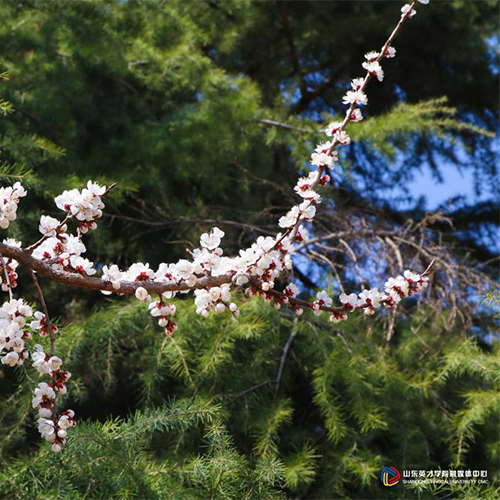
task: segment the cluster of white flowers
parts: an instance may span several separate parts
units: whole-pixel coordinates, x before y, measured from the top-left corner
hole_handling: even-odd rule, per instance
[[[41,375],[46,374],[50,375],[52,379],[51,383],[51,387],[61,395],[65,395],[67,393],[67,389],[65,383],[70,379],[71,375],[69,372],[61,369],[62,361],[59,357],[50,355],[43,352],[43,348],[40,344],[35,344],[33,354],[32,352],[33,365]]]
[[[343,102],[349,105],[344,121],[330,123],[324,131],[330,140],[318,144],[311,156],[311,164],[318,169],[298,180],[295,190],[302,200],[279,219],[278,224],[285,232],[274,237],[260,237],[250,248],[240,251],[238,256],[231,258],[223,256],[223,251],[220,247],[224,232],[216,227],[201,236],[199,249],[191,251],[192,261],[182,259],[177,264],[161,264],[157,272],[152,271],[147,264],[135,264],[125,273],[114,266],[104,269],[103,278],[112,283],[115,290],[120,290],[120,281],[151,281],[172,284],[182,283],[191,288],[204,276],[216,277],[230,273],[235,285],[248,285],[247,290],[248,295],[258,294],[278,309],[283,304],[290,303],[297,315],[303,313],[303,305],[293,300],[299,290],[292,284],[282,293],[274,293],[275,278],[287,269],[291,269],[295,243],[308,239],[308,232],[302,223],[311,222],[316,214],[317,207],[321,202],[321,197],[316,188],[330,181],[329,170],[333,169],[339,158],[337,147],[350,145],[351,139],[344,129],[347,122],[358,122],[364,118],[357,107],[369,103],[364,89],[371,75],[382,81],[384,76],[380,61],[384,58],[393,58],[397,51],[387,43],[380,52],[372,51],[366,54],[362,66],[367,72],[365,77],[352,79],[350,89],[343,98]],[[333,310],[331,320],[336,322],[348,318],[346,313],[357,308],[363,308],[366,314],[371,314],[383,303],[391,306],[399,301],[405,288],[400,286],[387,296],[375,289],[362,291],[359,296],[342,294],[340,298],[342,305],[340,310]],[[198,314],[208,316],[212,310],[220,314],[227,309],[237,315],[237,306],[231,302],[231,285],[225,284],[221,286],[210,286],[193,290]],[[136,295],[139,300],[150,302],[150,311],[160,317],[161,325],[173,323],[165,317],[171,314],[169,306],[165,306],[162,299],[154,306],[146,288],[137,289]],[[321,291],[311,306],[316,315],[331,308],[332,299],[328,297],[325,291]],[[171,298],[177,292],[168,292],[163,298]],[[161,308],[169,313],[161,313]]]
[[[411,296],[415,293],[419,292],[424,288],[428,286],[428,278],[426,277],[422,278],[419,274],[413,273],[406,269],[404,276],[400,276],[395,279],[390,277],[384,286],[387,297],[387,302],[390,307],[394,307],[404,298]]]
[[[311,307],[315,315],[317,315],[321,314],[322,308],[325,307],[330,307],[332,303],[332,299],[330,298],[325,290],[321,290],[323,291],[318,292],[316,301],[313,303]]]
[[[89,180],[87,184],[87,188],[81,190],[75,189],[65,191],[60,195],[55,198],[55,202],[58,208],[65,211],[70,216],[78,221],[80,231],[84,233],[97,227],[96,220],[102,216],[102,211],[105,206],[100,197],[106,193],[106,187],[100,185]]]
[[[48,331],[44,314],[37,311],[33,313],[32,308],[21,299],[13,299],[4,303],[0,309],[0,353],[8,351],[1,359],[2,363],[9,366],[22,365],[24,361],[28,356],[28,352],[25,346],[25,341],[31,338],[31,330],[38,331],[41,337],[47,335]],[[57,333],[57,327],[53,326],[53,333]],[[27,322],[32,319],[30,323]]]
[[[403,299],[421,291],[428,286],[428,277],[419,275],[406,269],[403,276],[399,276],[396,278],[391,278],[384,284],[385,293],[381,292],[376,288],[368,289],[363,290],[360,294],[356,306],[351,300],[349,304],[355,308],[363,308],[365,314],[370,315],[374,314],[376,309],[383,305],[390,308],[395,308],[398,303]]]
[[[13,299],[4,303],[0,309],[0,355],[3,354],[1,360],[4,365],[11,366],[21,366],[29,355],[25,345],[25,341],[31,338],[31,333],[27,324],[27,320],[33,316],[32,308],[21,299]]]
[[[310,303],[297,299],[300,290],[295,284],[291,283],[281,292],[265,290],[256,286],[250,287],[252,295],[260,295],[267,303],[274,302],[275,308],[280,308],[282,304],[289,304],[297,315],[302,315],[304,306],[310,308],[314,314],[319,316],[322,312],[331,312],[330,321],[336,323],[347,320],[349,312],[356,310],[363,310],[365,314],[370,315],[374,314],[376,309],[382,306],[393,309],[403,299],[421,291],[428,286],[428,277],[406,270],[404,275],[389,279],[384,285],[385,293],[381,292],[376,288],[365,289],[358,295],[354,293],[349,294],[341,293],[339,297],[341,306],[332,307],[333,300],[325,290],[318,291],[315,302]]]
[[[45,314],[38,311],[36,311],[33,316],[34,316],[35,320],[31,322],[30,327],[34,330],[38,330],[41,337],[44,337],[50,334]],[[58,327],[52,324],[51,325],[52,334],[56,334],[58,331]]]
[[[9,224],[17,218],[17,209],[20,198],[26,196],[27,192],[21,184],[20,182],[16,182],[13,186],[4,187],[0,187],[0,228],[4,229],[8,228]]]
[[[149,303],[149,311],[152,317],[158,318],[158,323],[160,327],[165,328],[165,333],[170,335],[177,330],[177,324],[170,320],[169,317],[174,315],[176,311],[176,306],[173,304],[169,305],[164,303],[162,299],[155,302],[153,301]]]
[[[413,8],[412,4],[405,4],[401,9],[402,17],[407,16],[409,17],[407,18],[411,18],[418,12]],[[417,0],[419,3],[424,4],[428,4],[430,0]]]
[[[160,264],[157,271],[150,268],[149,264],[135,263],[126,271],[122,271],[115,265],[103,268],[103,279],[111,283],[116,293],[120,292],[121,282],[150,282],[171,285],[182,285],[187,288],[178,292],[164,292],[157,306],[152,306],[152,298],[143,286],[138,287],[135,292],[138,299],[149,303],[152,316],[159,317],[160,326],[165,326],[166,333],[171,334],[177,326],[166,316],[171,316],[176,310],[164,303],[163,299],[170,299],[178,293],[186,293],[192,290],[198,280],[208,276],[215,277],[231,274],[233,284],[240,286],[254,279],[260,282],[263,289],[268,290],[274,288],[274,280],[286,269],[291,269],[292,264],[291,255],[293,250],[290,238],[280,234],[275,237],[259,237],[251,247],[240,251],[238,256],[230,258],[223,255],[223,251],[219,246],[224,235],[223,231],[216,227],[208,233],[204,233],[200,239],[200,247],[190,251],[192,260],[182,259],[174,264]],[[197,313],[206,317],[212,311],[219,313],[229,310],[234,316],[238,315],[237,305],[231,302],[230,284],[223,284],[219,286],[210,286],[194,290]],[[307,235],[306,228],[299,226],[296,238],[301,242]],[[305,200],[314,199],[309,197],[305,183],[301,182],[301,193]]]
[[[149,303],[149,311],[152,317],[158,318],[158,323],[160,327],[164,328],[165,334],[172,335],[178,328],[177,324],[169,318],[174,315],[176,311],[176,306],[173,304],[166,304],[163,299],[166,296],[171,299],[171,294],[165,293],[156,301],[154,301],[146,289],[142,287],[138,287],[135,292],[135,295],[138,300]]]
[[[0,261],[0,279],[2,291],[7,292],[17,286],[17,281],[18,275],[16,271],[19,264],[16,260],[12,259],[2,258]],[[22,243],[10,238],[2,240],[4,244],[20,248]]]
[[[59,369],[62,364],[62,360],[56,356],[50,356],[43,352],[43,347],[39,344],[34,345],[34,352],[32,353],[33,365],[31,366],[35,367],[40,374],[50,374],[54,371]]]
[[[65,441],[66,419],[74,426],[73,414],[57,415],[55,411],[56,394],[64,395],[67,391],[65,384],[70,378],[70,373],[61,369],[62,361],[59,357],[45,354],[41,345],[36,344],[32,353],[33,365],[41,375],[47,374],[52,378],[50,383],[41,382],[35,390],[31,405],[39,411],[39,429],[42,435],[53,444],[52,448],[55,452],[60,450]],[[9,366],[21,366],[30,355],[25,343],[32,337],[31,330],[38,330],[41,336],[48,335],[45,315],[39,312],[33,313],[32,308],[21,299],[13,299],[4,303],[0,309],[0,352],[2,364]],[[54,326],[54,333],[58,330]],[[52,426],[52,431],[48,428]]]
[[[57,415],[54,420],[43,417],[38,418],[38,430],[42,437],[52,444],[51,448],[55,452],[60,452],[66,441],[68,428],[75,426],[74,413],[71,409]]]
[[[75,271],[80,274],[90,276],[95,274],[96,270],[93,263],[87,259],[80,256],[87,251],[80,237],[61,232],[54,236],[48,236],[54,230],[52,229],[45,233],[42,230],[42,226],[40,226],[41,232],[47,236],[41,244],[33,250],[33,257],[40,260],[49,261],[51,267],[57,270],[70,271]]]
[[[60,452],[66,440],[67,432],[68,428],[75,425],[73,410],[67,410],[62,413],[56,413],[56,399],[58,395],[62,396],[68,392],[65,383],[70,379],[71,375],[69,372],[61,369],[62,361],[59,357],[45,353],[41,345],[36,344],[32,353],[33,366],[38,371],[40,375],[49,375],[51,379],[50,383],[42,382],[35,388],[32,403],[33,408],[39,412],[38,429],[43,438],[52,443],[52,450],[56,452]]]
[[[40,417],[47,418],[52,416],[52,411],[55,404],[56,394],[54,390],[50,385],[45,382],[40,382],[34,392],[34,396],[32,400],[32,405],[34,409],[38,410]]]
[[[195,304],[197,308],[196,312],[206,318],[212,310],[219,314],[222,313],[228,309],[232,312],[234,316],[238,316],[239,312],[236,304],[231,302],[230,284],[224,284],[219,287],[215,286],[208,289],[194,290],[195,300]]]

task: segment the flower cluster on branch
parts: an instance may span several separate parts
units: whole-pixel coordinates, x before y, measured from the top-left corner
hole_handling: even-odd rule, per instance
[[[341,294],[337,306],[325,290],[320,290],[312,303],[299,298],[299,288],[292,282],[281,291],[275,289],[277,278],[292,267],[292,259],[298,244],[310,239],[306,226],[314,220],[321,197],[318,188],[329,183],[331,172],[339,158],[338,148],[348,146],[352,140],[344,129],[348,123],[361,121],[363,117],[359,107],[367,104],[366,86],[373,76],[382,82],[384,76],[381,60],[395,57],[396,51],[391,44],[404,21],[414,15],[417,1],[425,4],[429,0],[416,0],[402,9],[401,19],[381,50],[368,52],[362,65],[366,74],[353,80],[342,101],[348,106],[343,121],[329,124],[324,131],[328,139],[317,146],[311,156],[311,165],[317,168],[307,176],[299,179],[294,189],[301,200],[277,221],[282,231],[275,236],[260,237],[248,248],[240,250],[237,256],[225,256],[221,244],[225,233],[216,227],[201,235],[199,248],[189,251],[190,256],[175,263],[161,263],[156,270],[139,261],[123,271],[115,264],[104,266],[100,278],[93,262],[84,257],[86,247],[82,240],[87,231],[95,230],[105,208],[103,199],[115,185],[106,187],[90,181],[85,188],[66,191],[55,198],[56,206],[67,214],[62,221],[42,214],[39,225],[40,239],[28,248],[10,239],[0,243],[3,290],[11,294],[0,310],[0,348],[2,364],[10,366],[21,365],[30,355],[26,343],[35,331],[42,336],[50,336],[51,352],[45,353],[41,345],[35,344],[31,349],[33,365],[41,376],[48,376],[51,381],[38,383],[31,405],[39,412],[38,428],[41,435],[52,444],[52,451],[60,451],[66,440],[68,428],[75,425],[73,410],[57,411],[57,397],[65,395],[70,373],[61,369],[63,361],[55,355],[56,326],[52,325],[37,276],[67,284],[119,295],[134,293],[138,300],[148,303],[149,311],[167,335],[172,335],[178,327],[173,320],[176,310],[175,305],[167,303],[176,295],[193,292],[197,313],[204,317],[229,311],[236,318],[239,313],[236,303],[231,300],[233,287],[244,287],[247,294],[260,296],[277,308],[287,304],[298,316],[307,308],[317,315],[326,312],[334,323],[347,319],[349,313],[360,309],[370,316],[380,307],[395,308],[402,299],[419,292],[426,287],[432,263],[421,275],[406,270],[403,276],[388,279],[382,292],[378,288],[364,289],[359,293]],[[23,300],[12,297],[12,290],[17,284],[17,266],[25,267],[29,272],[39,295],[42,312],[34,312]],[[13,186],[0,189],[0,228],[7,228],[16,217],[19,199],[27,194],[19,182]],[[76,234],[68,233],[71,222],[76,224]]]

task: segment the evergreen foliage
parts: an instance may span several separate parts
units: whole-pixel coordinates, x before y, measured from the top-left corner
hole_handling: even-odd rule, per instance
[[[284,209],[274,184],[293,183],[317,137],[266,125],[261,121],[269,119],[306,130],[316,130],[340,111],[339,104],[349,80],[360,72],[358,62],[368,46],[378,47],[394,22],[394,4],[387,2],[371,5],[365,2],[208,2],[184,1],[132,2],[104,1],[90,2],[62,0],[48,2],[6,0],[0,4],[2,53],[0,63],[9,80],[2,81],[2,97],[15,112],[0,121],[4,161],[33,167],[39,179],[30,186],[39,196],[29,210],[54,211],[52,199],[64,189],[76,187],[90,177],[105,184],[120,180],[108,204],[115,216],[110,225],[92,236],[92,253],[104,262],[112,259],[124,267],[137,259],[160,262],[166,243],[173,259],[181,256],[187,243],[193,243],[206,220],[229,220],[241,225],[228,227],[227,241],[233,241],[232,251],[240,246],[238,226],[267,224],[270,206],[276,212]],[[371,202],[389,186],[404,186],[427,162],[437,182],[443,177],[442,159],[464,170],[474,168],[477,189],[484,193],[496,179],[496,165],[491,131],[498,129],[495,67],[499,64],[492,41],[496,34],[495,1],[465,2],[454,0],[420,12],[423,21],[404,30],[397,41],[398,54],[383,85],[375,85],[370,91],[369,121],[348,131],[364,142],[353,144],[344,164],[353,171],[336,182]],[[464,201],[457,200],[446,210],[463,226],[474,217]],[[495,207],[485,207],[480,226],[470,227],[475,234],[496,223]],[[317,29],[329,18],[336,29]],[[468,247],[478,247],[477,237],[467,238]],[[443,62],[437,65],[433,50],[440,52]]]
[[[38,438],[30,399],[39,375],[30,366],[0,371],[0,498],[74,499],[147,498],[197,499],[478,498],[489,500],[500,498],[499,378],[498,291],[493,290],[471,319],[457,316],[451,299],[440,304],[408,302],[397,317],[387,314],[377,319],[354,315],[339,328],[309,313],[298,319],[285,310],[277,311],[257,300],[240,297],[238,321],[223,315],[200,318],[188,301],[176,300],[179,333],[165,338],[141,304],[43,283],[50,309],[61,329],[56,348],[71,374],[68,404],[77,412],[78,422],[61,454],[55,455]],[[7,235],[28,242],[36,241],[40,213],[55,215],[53,196],[90,179],[119,185],[106,199],[106,223],[88,237],[89,255],[97,264],[174,261],[198,241],[201,228],[225,223],[227,254],[275,228],[276,218],[288,208],[287,198],[325,124],[339,116],[341,97],[367,49],[378,47],[398,14],[395,2],[277,2],[160,0],[156,2],[3,0],[0,4],[0,71],[0,180],[3,185],[21,179],[30,191]],[[464,256],[475,271],[496,280],[497,195],[486,192],[497,180],[495,141],[498,132],[497,1],[467,2],[433,2],[397,40],[397,51],[405,56],[391,60],[384,85],[369,87],[370,105],[366,120],[349,128],[353,142],[335,174],[335,189],[325,190],[322,207],[349,221],[354,213],[393,223],[401,233],[409,220],[426,225],[428,208],[405,187],[422,168],[430,168],[438,183],[448,168],[474,169],[476,186],[486,197],[474,204],[452,199],[439,208],[440,243],[456,252],[444,263],[451,266]],[[379,473],[386,464],[405,469],[488,469],[489,485],[418,485],[383,488]],[[320,281],[339,293],[341,284],[360,285],[344,258],[345,247],[331,245],[337,270],[322,262],[302,263],[294,271],[310,294]],[[380,271],[377,247],[369,241],[370,252],[359,263],[363,272]],[[383,198],[396,185],[405,188],[407,210]],[[486,292],[466,282],[463,303],[479,304]],[[37,300],[22,273],[18,284],[23,296]],[[458,283],[442,279],[435,284],[450,292]],[[415,255],[401,246],[405,263]]]
[[[472,337],[465,338],[458,329],[453,331],[426,309],[397,323],[394,341],[387,345],[384,331],[368,319],[352,317],[340,330],[312,315],[299,321],[254,299],[242,301],[239,320],[211,317],[203,321],[186,302],[178,302],[182,335],[162,337],[140,303],[112,304],[63,330],[58,347],[74,376],[69,403],[81,417],[64,453],[54,456],[45,444],[30,444],[29,389],[19,390],[2,404],[2,427],[6,432],[1,441],[4,458],[14,451],[18,459],[6,462],[0,480],[0,494],[7,498],[194,498],[399,498],[401,490],[384,489],[379,480],[380,469],[390,463],[409,469],[468,468],[489,470],[490,485],[464,489],[451,485],[453,493],[494,499],[498,486],[498,435],[500,356],[497,345],[485,351]],[[446,491],[410,487],[406,492],[406,498],[442,497]],[[18,370],[15,377],[29,379],[22,387],[36,384],[35,370]],[[4,379],[2,393],[7,395],[15,384]]]

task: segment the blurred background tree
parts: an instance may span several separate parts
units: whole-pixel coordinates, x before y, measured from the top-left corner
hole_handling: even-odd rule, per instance
[[[80,420],[78,431],[65,452],[55,459],[32,431],[33,416],[29,409],[30,387],[36,380],[30,370],[2,371],[0,414],[4,434],[0,439],[3,466],[1,493],[4,497],[91,498],[379,498],[398,497],[402,492],[383,489],[378,479],[381,467],[429,469],[456,467],[489,470],[490,490],[408,490],[405,496],[494,496],[498,470],[498,350],[493,309],[480,304],[498,276],[498,0],[471,2],[452,0],[423,7],[396,38],[397,58],[386,61],[384,82],[370,84],[366,120],[349,128],[354,141],[342,157],[331,187],[324,189],[319,224],[311,231],[316,243],[303,246],[290,279],[299,280],[306,295],[327,284],[333,293],[374,285],[410,266],[418,271],[437,257],[437,271],[424,302],[409,301],[400,312],[375,319],[353,318],[340,330],[312,316],[295,323],[287,311],[276,313],[248,300],[238,323],[220,317],[201,322],[186,303],[180,301],[181,328],[172,341],[165,339],[135,304],[47,284],[49,304],[63,327],[59,343],[73,375],[70,402]],[[101,264],[174,261],[198,243],[199,234],[215,224],[225,230],[224,251],[233,254],[260,235],[274,234],[278,217],[294,202],[293,187],[326,123],[342,113],[341,98],[351,78],[360,76],[363,54],[382,45],[400,15],[395,2],[103,1],[3,1],[0,5],[1,71],[7,72],[2,83],[1,158],[4,181],[20,175],[30,191],[9,234],[26,242],[35,241],[40,213],[55,214],[54,195],[91,179],[119,185],[107,200],[106,218],[88,240],[89,258]],[[447,182],[456,170],[475,182],[452,193],[430,207],[420,177]],[[25,297],[32,293],[21,275],[20,290]],[[15,391],[18,380],[27,380],[22,389]]]

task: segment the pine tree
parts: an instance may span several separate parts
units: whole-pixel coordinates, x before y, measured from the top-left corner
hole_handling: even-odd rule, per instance
[[[276,310],[256,298],[238,297],[239,317],[199,317],[190,301],[176,299],[179,332],[166,338],[141,303],[124,299],[104,299],[50,284],[44,289],[60,330],[56,349],[73,375],[67,401],[80,417],[62,454],[55,455],[39,441],[30,399],[40,376],[32,367],[0,370],[0,498],[90,498],[267,499],[401,498],[403,489],[382,487],[379,477],[385,464],[404,469],[487,469],[489,484],[407,486],[404,498],[498,498],[499,357],[495,313],[485,304],[477,309],[496,273],[483,229],[496,225],[494,200],[471,207],[458,203],[441,213],[429,214],[420,202],[410,212],[385,201],[379,190],[408,181],[425,158],[439,178],[439,154],[460,165],[456,147],[470,147],[466,154],[484,184],[495,177],[492,143],[498,123],[492,112],[497,106],[493,85],[495,57],[487,41],[497,27],[491,16],[496,2],[447,2],[425,18],[432,42],[409,46],[422,35],[415,26],[402,38],[397,50],[414,54],[391,68],[395,84],[376,88],[369,117],[349,130],[354,144],[342,157],[342,175],[325,194],[317,236],[325,238],[294,271],[311,298],[318,287],[337,293],[366,280],[371,282],[411,261],[423,264],[437,256],[440,260],[427,300],[411,299],[393,315],[390,311],[377,319],[356,315],[337,326],[307,311],[299,320],[289,309]],[[89,250],[99,266],[116,258],[123,265],[143,258],[157,264],[171,248],[172,261],[199,238],[199,228],[225,221],[229,254],[271,230],[294,196],[292,186],[326,123],[339,117],[338,102],[353,71],[350,61],[385,32],[391,1],[376,9],[365,2],[68,2],[5,1],[1,4],[3,53],[1,90],[2,182],[20,178],[37,196],[19,209],[25,224],[11,227],[8,235],[34,242],[40,212],[53,213],[53,196],[91,176],[103,182],[119,182],[106,201],[111,219],[89,238]],[[447,60],[442,66],[431,63],[429,45]],[[32,301],[38,300],[22,276],[18,287]],[[336,30],[317,29],[329,15],[336,20]],[[365,18],[352,40],[354,19]],[[330,74],[331,56],[338,57],[335,75]],[[443,78],[446,67],[462,78]]]
[[[398,320],[394,342],[387,344],[384,330],[367,319],[353,317],[340,330],[312,315],[298,321],[285,312],[274,311],[256,298],[241,302],[241,318],[221,324],[218,316],[203,321],[186,302],[179,302],[181,335],[163,339],[145,310],[137,303],[111,305],[67,329],[57,348],[70,363],[75,379],[71,389],[71,404],[84,421],[77,425],[64,453],[54,457],[45,445],[30,444],[30,391],[18,392],[1,405],[3,456],[16,452],[17,460],[5,462],[0,489],[3,497],[92,498],[130,497],[135,498],[254,498],[399,498],[401,491],[384,490],[378,479],[381,468],[388,463],[409,469],[465,468],[489,470],[489,486],[462,490],[451,486],[454,495],[496,498],[498,477],[498,388],[500,358],[497,346],[486,351],[472,338],[464,338],[459,329],[449,331],[446,324],[425,308],[410,318]],[[446,490],[426,490],[406,490],[408,499],[446,495]],[[36,373],[18,371],[16,377],[36,379]],[[4,392],[15,385],[3,379]]]

